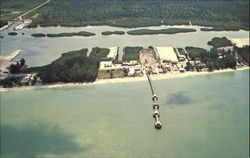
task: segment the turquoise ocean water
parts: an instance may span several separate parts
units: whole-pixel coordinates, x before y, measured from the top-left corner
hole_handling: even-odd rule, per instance
[[[153,110],[149,86],[146,81],[123,83],[116,83],[70,87],[50,88],[1,92],[1,157],[62,157],[67,158],[71,157],[96,158],[126,158],[130,157],[143,158],[186,158],[245,158],[249,156],[249,70],[174,79],[152,81],[159,96],[161,119],[163,126],[162,130],[155,130],[153,125],[154,121],[152,116]]]

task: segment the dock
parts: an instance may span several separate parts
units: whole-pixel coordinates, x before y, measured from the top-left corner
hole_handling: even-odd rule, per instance
[[[156,129],[161,129],[162,127],[162,125],[160,121],[160,114],[159,109],[160,107],[158,102],[158,98],[156,94],[155,93],[152,83],[149,73],[146,73],[146,75],[148,79],[149,85],[150,83],[150,88],[152,93],[153,109],[154,111],[153,116],[155,120],[155,121],[154,125]]]
[[[21,53],[21,50],[17,50],[13,51],[10,55],[4,56],[0,56],[0,60],[4,60],[11,61]]]
[[[29,19],[26,20],[23,20],[21,24],[17,25],[14,29],[15,30],[20,30],[24,28],[24,27],[28,25],[33,21]]]
[[[17,57],[21,52],[21,50],[15,50],[15,51],[10,54],[11,55],[4,56],[0,56],[0,79],[3,79],[7,77],[9,73],[8,67],[12,64],[15,64],[15,62],[13,61],[15,57]]]

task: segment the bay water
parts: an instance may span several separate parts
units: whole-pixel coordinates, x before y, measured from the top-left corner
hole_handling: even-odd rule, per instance
[[[145,48],[149,46],[164,46],[179,47],[184,48],[187,46],[191,46],[204,48],[210,50],[208,49],[213,48],[206,43],[215,37],[240,38],[249,38],[249,31],[239,30],[241,31],[214,31],[208,32],[200,31],[201,26],[178,25],[170,26],[161,26],[141,27],[136,29],[151,29],[156,30],[160,29],[177,28],[191,28],[196,30],[196,32],[172,34],[146,35],[115,35],[105,36],[101,34],[104,31],[128,31],[133,30],[136,28],[126,28],[107,26],[98,26],[76,27],[49,27],[27,28],[17,31],[18,35],[16,36],[9,36],[8,33],[12,31],[15,26],[18,22],[14,25],[13,25],[6,30],[0,32],[0,35],[4,37],[0,39],[0,55],[7,55],[15,50],[19,49],[23,52],[16,58],[25,58],[27,66],[41,66],[46,65],[50,63],[54,60],[60,57],[62,53],[74,50],[78,50],[84,48],[88,48],[90,54],[90,52],[93,47],[102,47],[106,48],[113,47],[119,47],[119,59],[121,59],[123,54],[123,48],[127,46],[141,46]],[[36,37],[32,37],[31,34],[36,33],[46,33],[78,32],[81,31],[85,31],[92,32],[96,34],[95,36],[87,37],[81,37],[77,36],[71,37],[60,37],[54,38],[42,37],[40,38]]]

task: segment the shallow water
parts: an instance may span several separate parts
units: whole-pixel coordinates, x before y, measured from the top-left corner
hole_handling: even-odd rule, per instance
[[[121,59],[123,52],[123,48],[126,46],[141,46],[145,47],[152,46],[166,46],[181,47],[192,46],[205,48],[209,49],[212,47],[207,45],[207,42],[211,40],[214,37],[242,38],[249,38],[249,31],[239,31],[201,32],[200,30],[201,26],[187,26],[183,25],[177,26],[164,26],[142,27],[148,29],[164,29],[173,27],[186,28],[192,28],[197,30],[197,32],[162,35],[116,35],[104,36],[100,33],[104,31],[109,31],[120,30],[126,32],[133,29],[124,28],[107,26],[99,26],[77,27],[51,27],[27,29],[28,28],[18,31],[18,36],[7,36],[8,32],[12,31],[14,25],[7,30],[0,32],[0,34],[5,37],[1,39],[1,47],[0,49],[1,55],[5,55],[9,54],[15,50],[20,49],[23,51],[21,55],[18,58],[24,57],[30,66],[39,66],[48,64],[60,56],[64,52],[86,48],[90,50],[94,47],[107,47],[105,48],[116,46],[120,47],[119,54]],[[78,32],[80,31],[87,31],[92,32],[96,34],[95,36],[87,37],[77,37],[39,38],[29,36],[33,33],[51,33],[74,32]],[[20,34],[24,32],[24,35]]]
[[[115,157],[120,158],[135,157],[139,158],[166,157],[223,158],[248,157],[249,139],[248,135],[249,129],[249,69],[244,71],[230,72],[225,73],[184,78],[152,81],[160,98],[160,109],[163,126],[162,130],[155,130],[153,126],[151,96],[149,86],[146,81],[125,83],[115,83],[95,85],[90,85],[79,87],[66,87],[15,91],[1,92],[1,151],[3,156],[32,157],[88,157]]]

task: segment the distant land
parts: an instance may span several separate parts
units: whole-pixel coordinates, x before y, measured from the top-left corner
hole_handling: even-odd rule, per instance
[[[215,1],[205,0],[199,1],[195,0],[185,1],[174,1],[158,0],[160,1],[150,0],[145,1],[137,0],[100,1],[78,0],[52,0],[47,4],[23,17],[24,19],[31,18],[34,20],[28,27],[45,26],[76,26],[99,25],[109,25],[123,27],[137,27],[148,26],[169,25],[190,24],[190,20],[193,25],[201,25],[215,27],[211,30],[236,30],[240,29],[249,30],[249,0],[235,1]],[[33,0],[31,4],[31,0],[13,1],[1,0],[1,20],[13,20],[21,14],[38,5],[46,1],[44,0]],[[207,29],[203,29],[203,31],[212,31]]]

